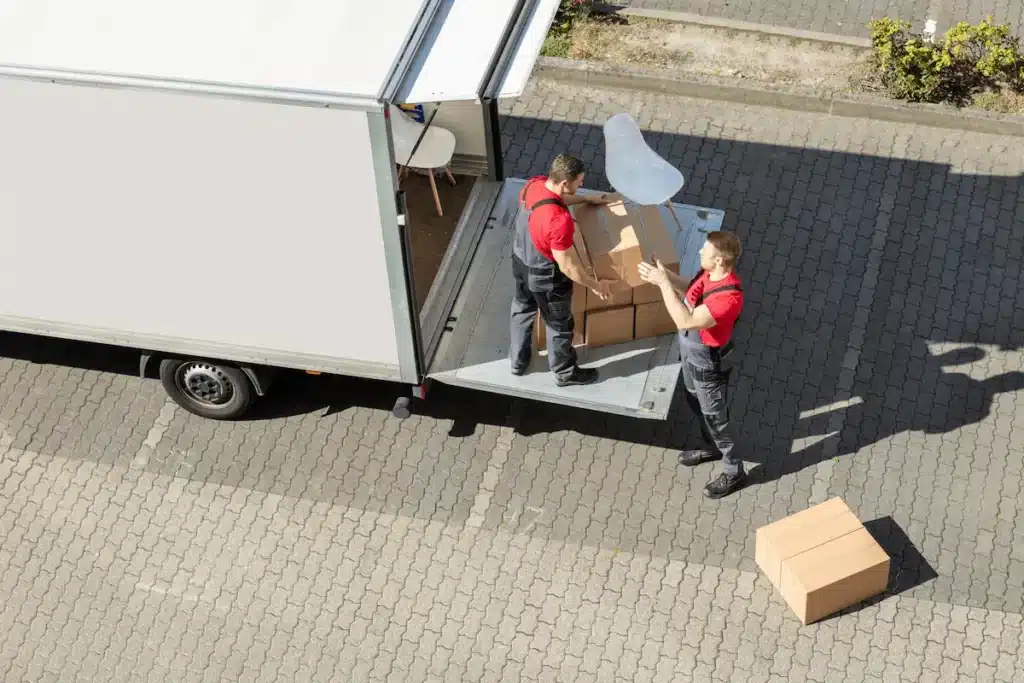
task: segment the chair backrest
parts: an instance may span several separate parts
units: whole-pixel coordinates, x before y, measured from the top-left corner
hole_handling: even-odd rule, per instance
[[[609,118],[603,126],[606,146],[606,176],[614,189],[636,204],[645,205],[658,205],[667,202],[682,188],[684,181],[683,174],[648,146],[636,122],[625,112]]]
[[[396,157],[400,160],[407,160],[424,126],[410,118],[405,112],[395,105],[389,105],[389,112],[393,142],[396,150]]]

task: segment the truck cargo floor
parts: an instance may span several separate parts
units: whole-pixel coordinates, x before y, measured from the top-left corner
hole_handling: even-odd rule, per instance
[[[527,219],[515,201],[522,181],[506,181],[491,217],[491,227],[484,231],[452,313],[453,323],[443,339],[431,368],[431,376],[441,382],[514,396],[612,413],[664,420],[668,415],[680,368],[677,343],[674,335],[632,341],[610,346],[580,350],[579,364],[599,368],[602,377],[598,383],[581,387],[558,387],[548,369],[546,354],[535,354],[528,373],[519,378],[509,372],[510,308],[513,292],[511,269],[511,243],[516,221]],[[677,204],[673,207],[685,229],[681,231],[666,207],[662,208],[664,222],[672,233],[684,274],[695,272],[699,266],[698,252],[707,231],[718,229],[722,220],[722,212]]]
[[[453,236],[456,225],[473,188],[475,177],[455,175],[456,185],[452,186],[444,176],[437,176],[436,184],[444,216],[437,216],[428,177],[410,170],[399,186],[405,191],[410,223],[410,237],[413,274],[417,311],[422,310],[445,253]]]

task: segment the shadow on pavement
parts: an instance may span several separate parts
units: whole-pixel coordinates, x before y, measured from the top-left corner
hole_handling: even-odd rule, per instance
[[[843,609],[817,622],[822,623],[838,620],[843,616],[855,613],[878,604],[895,596],[937,579],[939,575],[923,556],[896,521],[890,515],[863,523],[866,529],[890,557],[889,580],[885,591],[879,595]]]
[[[897,595],[937,578],[938,574],[923,556],[896,521],[890,516],[887,516],[865,522],[864,526],[890,557],[890,572],[886,595]]]

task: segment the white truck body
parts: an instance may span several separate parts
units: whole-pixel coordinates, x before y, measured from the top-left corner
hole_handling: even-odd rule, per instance
[[[508,237],[522,215],[513,198],[520,181],[502,178],[496,99],[522,94],[559,0],[298,0],[288,3],[229,0],[164,0],[141,4],[125,0],[0,0],[0,241],[7,261],[0,273],[0,329],[133,347],[163,357],[197,358],[243,366],[262,394],[252,368],[294,368],[422,385],[429,377],[478,389],[642,417],[666,418],[679,368],[672,336],[593,351],[592,362],[619,364],[613,379],[593,387],[568,389],[507,373],[508,307],[513,286],[507,266]],[[415,310],[408,251],[409,222],[399,186],[387,112],[390,103],[458,103],[444,122],[487,167],[490,175],[477,181],[422,312]],[[697,228],[677,236],[684,269],[696,260],[695,237],[721,223],[720,212],[677,207]]]

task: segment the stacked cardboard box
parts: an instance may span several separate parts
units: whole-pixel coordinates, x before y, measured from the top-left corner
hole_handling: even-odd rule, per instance
[[[758,529],[755,541],[755,561],[804,625],[828,616],[846,607],[884,592],[888,582],[890,558],[841,498],[835,498]]]
[[[653,263],[656,256],[674,273],[679,273],[679,258],[658,207],[650,206],[628,209],[620,195],[612,195],[613,202],[602,206],[581,205],[572,208],[577,223],[575,250],[584,267],[599,279],[614,281],[613,296],[603,301],[584,287],[575,285],[572,309],[575,320],[574,345],[594,348],[639,339],[674,333],[676,329],[662,301],[662,295],[657,287],[643,282],[639,275],[638,264],[644,260]],[[545,348],[545,325],[538,315],[534,333],[535,346],[539,351]]]

